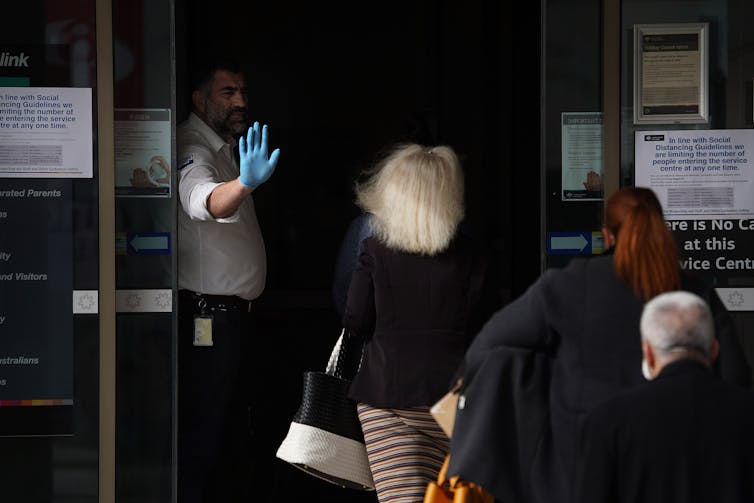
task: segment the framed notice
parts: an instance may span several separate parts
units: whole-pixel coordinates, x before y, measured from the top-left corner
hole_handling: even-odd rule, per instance
[[[680,24],[634,24],[634,124],[659,124],[708,123],[708,23],[684,23]]]

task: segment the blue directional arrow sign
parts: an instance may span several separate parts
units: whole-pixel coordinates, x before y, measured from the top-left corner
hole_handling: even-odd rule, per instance
[[[128,253],[143,254],[170,254],[170,232],[164,232],[162,233],[129,233],[127,237],[128,249]]]
[[[592,254],[592,231],[588,232],[552,232],[548,233],[547,246],[547,250],[549,254]]]

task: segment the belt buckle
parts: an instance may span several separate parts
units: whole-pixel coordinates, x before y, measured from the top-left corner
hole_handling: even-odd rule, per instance
[[[240,297],[227,295],[221,296],[206,294],[190,291],[191,297],[193,301],[197,302],[199,306],[211,310],[226,312],[232,310],[239,310],[245,312],[251,312],[251,301],[244,299]],[[222,300],[218,300],[219,296]]]

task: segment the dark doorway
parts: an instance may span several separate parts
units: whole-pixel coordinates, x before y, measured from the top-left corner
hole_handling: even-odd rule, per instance
[[[268,274],[266,292],[255,302],[257,359],[253,364],[257,374],[258,480],[252,481],[261,501],[295,501],[317,495],[324,501],[376,501],[375,496],[332,487],[282,463],[274,455],[300,399],[302,371],[323,368],[341,326],[330,295],[335,256],[349,221],[359,213],[352,200],[352,186],[360,171],[369,167],[385,147],[403,140],[450,145],[460,154],[466,172],[467,226],[491,248],[500,305],[519,293],[539,274],[540,254],[539,219],[539,4],[504,7],[498,0],[443,1],[414,0],[371,2],[238,2],[227,0],[178,0],[176,15],[178,121],[188,114],[187,72],[194,58],[208,51],[223,52],[243,62],[249,81],[250,118],[269,124],[271,146],[281,148],[281,159],[275,174],[254,197],[268,253]]]

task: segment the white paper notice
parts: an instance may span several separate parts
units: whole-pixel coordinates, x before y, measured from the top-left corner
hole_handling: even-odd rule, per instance
[[[675,220],[742,219],[754,216],[754,130],[750,129],[734,130],[701,130],[639,131],[635,132],[635,185],[653,189],[663,206],[666,219]]]
[[[561,161],[561,184],[563,201],[593,201],[602,199],[602,178],[603,164],[602,160],[603,138],[602,112],[562,112],[561,117],[561,140],[562,144]]]
[[[93,172],[92,88],[8,87],[0,87],[0,178],[92,178]]]
[[[171,151],[171,132],[170,109],[116,109],[114,113],[116,196],[155,196],[170,197],[171,189],[171,171],[170,167]]]

